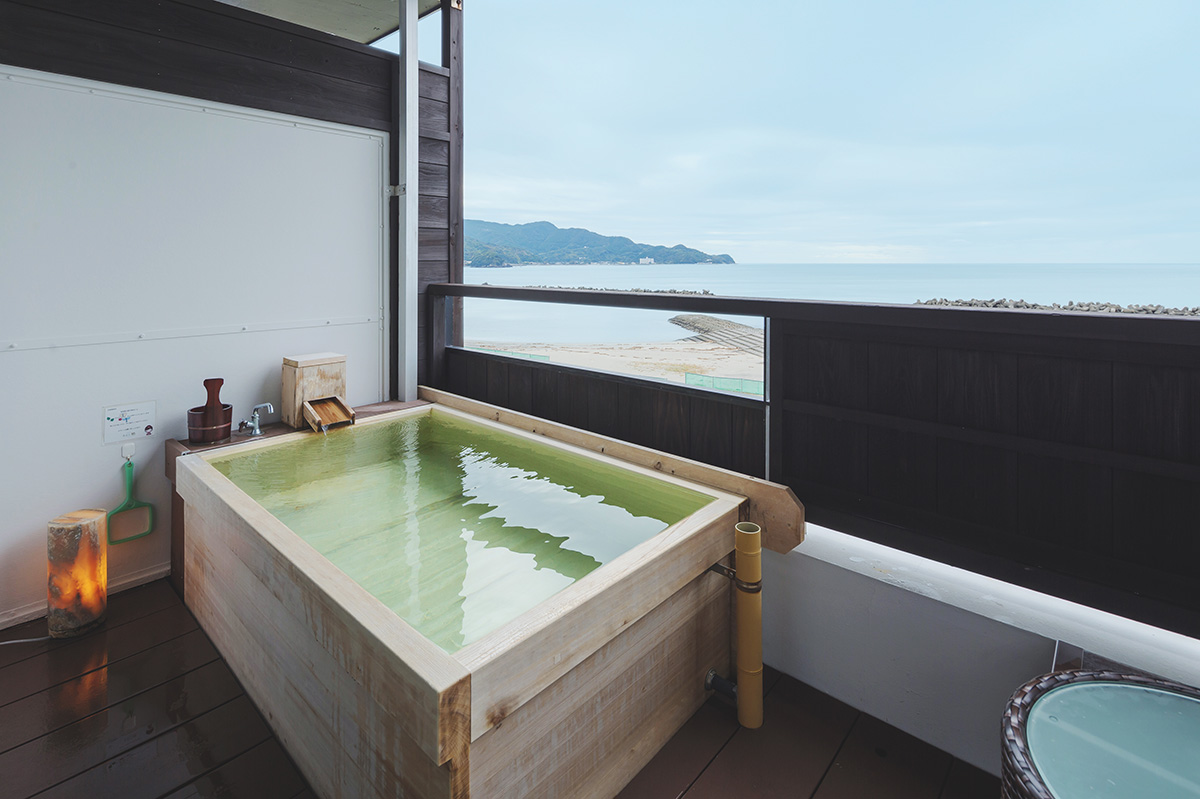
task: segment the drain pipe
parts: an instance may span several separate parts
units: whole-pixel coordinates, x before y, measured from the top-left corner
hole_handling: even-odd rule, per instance
[[[709,569],[726,576],[734,581],[736,588],[735,614],[737,631],[737,679],[735,684],[721,677],[712,669],[706,677],[705,688],[736,699],[739,725],[752,729],[761,727],[763,720],[762,622],[761,617],[762,604],[761,527],[748,521],[735,524],[735,570],[718,564]]]

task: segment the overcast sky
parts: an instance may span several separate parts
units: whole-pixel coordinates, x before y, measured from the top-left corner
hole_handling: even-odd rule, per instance
[[[731,253],[738,262],[1200,262],[1200,4],[1197,0],[944,2],[880,0],[657,0],[637,3],[590,0],[469,0],[464,9],[466,217],[513,223],[542,220],[647,242]]]

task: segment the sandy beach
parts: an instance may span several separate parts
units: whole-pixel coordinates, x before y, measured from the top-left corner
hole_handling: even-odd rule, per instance
[[[645,377],[663,379],[683,383],[686,373],[755,380],[763,380],[763,361],[761,356],[736,347],[706,341],[681,340],[677,341],[633,344],[575,344],[507,343],[467,341],[466,345],[472,348],[543,357],[550,362]]]

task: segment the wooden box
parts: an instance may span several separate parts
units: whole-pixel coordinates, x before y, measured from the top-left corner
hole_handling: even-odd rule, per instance
[[[303,408],[306,401],[337,396],[346,397],[346,355],[328,352],[301,355],[284,357],[282,369],[282,393],[281,404],[282,422],[294,428],[308,427]]]

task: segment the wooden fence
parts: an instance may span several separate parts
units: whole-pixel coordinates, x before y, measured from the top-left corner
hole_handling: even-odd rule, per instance
[[[447,349],[445,381],[438,385],[452,392],[536,416],[756,476],[765,475],[765,427],[762,402],[719,393],[573,367],[525,360],[455,347]]]
[[[430,340],[431,382],[468,396],[756,475],[766,460],[769,478],[789,485],[805,503],[812,521],[1065,597],[1193,634],[1200,628],[1200,319],[859,304],[452,285],[430,286],[435,321]],[[466,296],[764,317],[767,330],[766,398],[763,402],[687,387],[445,347],[445,298]]]

